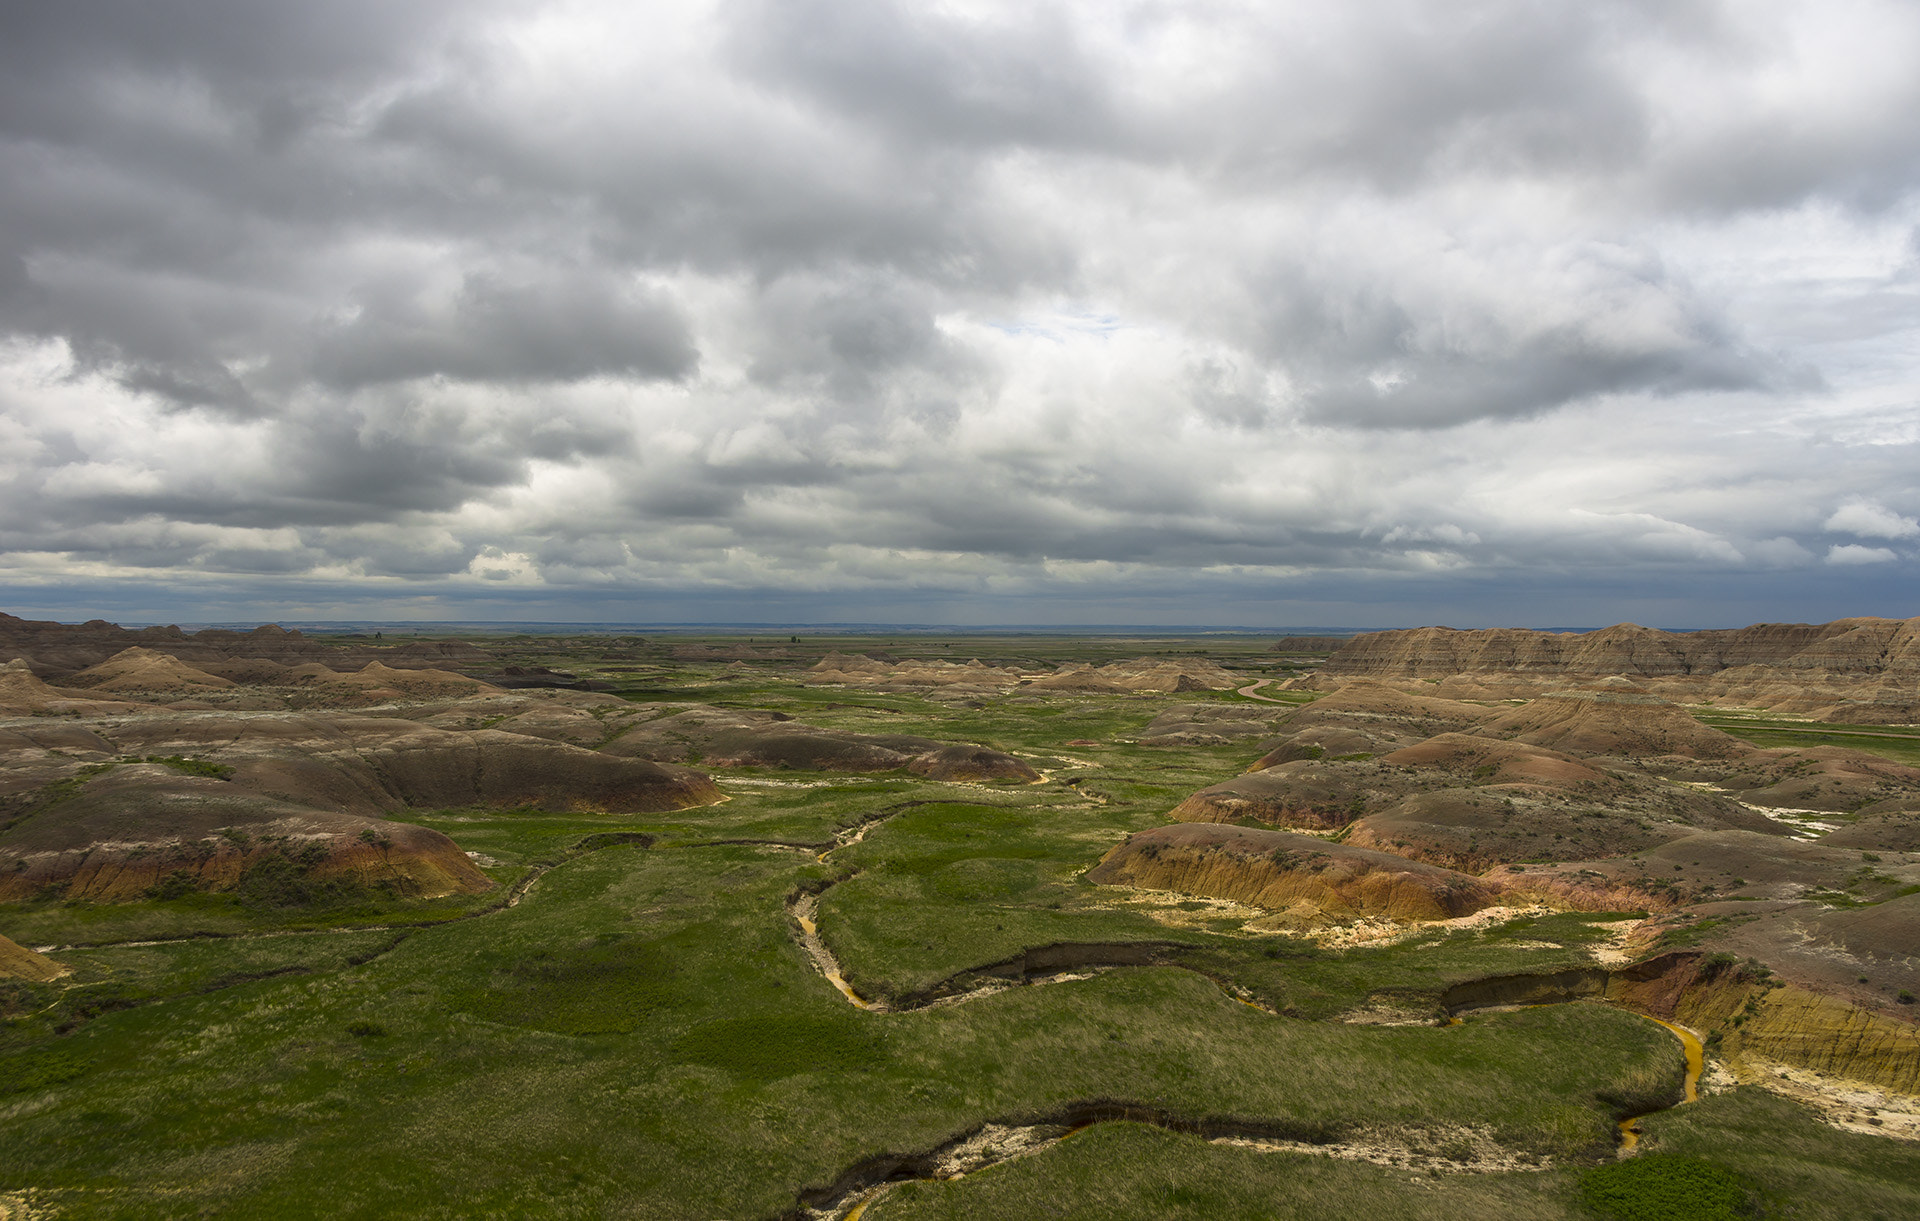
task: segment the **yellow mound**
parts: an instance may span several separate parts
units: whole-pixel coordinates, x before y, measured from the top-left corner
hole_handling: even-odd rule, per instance
[[[21,946],[0,934],[0,979],[19,979],[34,982],[48,982],[69,973],[69,968],[39,953]]]
[[[71,676],[67,681],[74,686],[101,692],[124,693],[192,691],[208,691],[230,688],[236,685],[233,681],[197,669],[168,654],[136,646],[124,650],[105,661]]]

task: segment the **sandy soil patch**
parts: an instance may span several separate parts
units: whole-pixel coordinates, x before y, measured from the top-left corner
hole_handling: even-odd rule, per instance
[[[1464,1125],[1431,1125],[1390,1129],[1363,1128],[1352,1139],[1323,1145],[1297,1141],[1228,1137],[1216,1139],[1212,1143],[1275,1153],[1291,1153],[1359,1161],[1406,1170],[1464,1173],[1541,1170],[1552,1164],[1546,1156],[1509,1149],[1495,1141],[1492,1128]]]
[[[1635,932],[1647,922],[1646,918],[1617,921],[1609,928],[1606,941],[1590,946],[1590,951],[1597,962],[1608,967],[1623,965],[1632,960],[1637,954],[1627,948]]]
[[[1896,1093],[1875,1086],[1756,1057],[1744,1057],[1737,1070],[1741,1083],[1756,1085],[1799,1102],[1815,1110],[1829,1125],[1848,1131],[1920,1142],[1920,1097]]]

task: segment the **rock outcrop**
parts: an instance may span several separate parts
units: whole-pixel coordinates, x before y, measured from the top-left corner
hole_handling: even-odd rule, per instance
[[[1920,1094],[1920,1030],[1912,1023],[1876,1013],[1797,986],[1769,991],[1759,998],[1754,1013],[1731,1032],[1722,1049],[1729,1058],[1756,1056],[1912,1095]]]
[[[1293,915],[1301,921],[1369,915],[1411,920],[1444,919],[1468,914],[1498,902],[1499,888],[1479,878],[1380,852],[1327,842],[1310,836],[1263,829],[1192,824],[1156,828],[1136,834],[1107,853],[1087,877],[1090,882],[1173,891],[1222,898]]]
[[[1920,620],[1866,619],[1841,620],[1821,625],[1760,624],[1741,629],[1671,633],[1625,623],[1588,633],[1555,633],[1518,629],[1459,630],[1437,627],[1365,633],[1348,640],[1328,660],[1322,671],[1328,675],[1433,679],[1473,673],[1530,674],[1570,677],[1706,675],[1741,666],[1762,666],[1824,674],[1877,675],[1920,675]]]
[[[1762,624],[1740,629],[1670,633],[1626,623],[1589,633],[1554,633],[1512,629],[1461,631],[1444,628],[1410,629],[1357,635],[1330,656],[1314,677],[1294,681],[1321,688],[1352,678],[1436,685],[1440,695],[1469,699],[1527,697],[1546,689],[1612,677],[1632,679],[1646,692],[1681,702],[1760,708],[1785,714],[1846,723],[1914,723],[1920,713],[1920,619],[1856,618],[1818,625]]]

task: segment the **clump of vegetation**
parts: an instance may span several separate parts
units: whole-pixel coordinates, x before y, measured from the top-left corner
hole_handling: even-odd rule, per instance
[[[189,870],[177,869],[172,871],[153,886],[148,887],[144,893],[146,897],[159,900],[174,900],[182,898],[196,890],[197,875]]]
[[[323,907],[348,903],[363,897],[361,889],[339,879],[320,879],[312,876],[315,868],[331,854],[325,842],[315,841],[291,852],[284,846],[250,866],[241,876],[235,893],[243,907],[256,910]]]
[[[1760,1215],[1755,1189],[1743,1176],[1704,1160],[1676,1155],[1646,1154],[1621,1162],[1588,1170],[1580,1177],[1584,1201],[1602,1216],[1627,1221],[1740,1221]]]
[[[195,776],[223,780],[230,779],[235,771],[234,767],[205,760],[178,755],[159,756],[150,754],[141,761],[162,765],[180,773]]]

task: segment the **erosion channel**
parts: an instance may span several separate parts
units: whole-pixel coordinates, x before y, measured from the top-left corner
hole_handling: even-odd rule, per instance
[[[998,1120],[918,1154],[877,1154],[850,1167],[828,1186],[804,1190],[783,1221],[857,1221],[890,1187],[908,1181],[950,1181],[1047,1150],[1101,1122],[1144,1124],[1220,1144],[1264,1152],[1360,1160],[1440,1174],[1548,1168],[1548,1160],[1503,1149],[1484,1132],[1468,1132],[1463,1157],[1458,1134],[1417,1127],[1397,1134],[1373,1130],[1351,1140],[1327,1139],[1323,1132],[1303,1133],[1284,1124],[1193,1118],[1143,1104],[1087,1099],[1040,1118]],[[1030,950],[1013,959],[975,968],[910,1001],[889,1004],[864,998],[848,983],[839,964],[820,936],[817,920],[820,898],[834,883],[789,895],[786,907],[808,960],[848,1003],[865,1012],[896,1013],[967,1003],[1014,988],[1076,981],[1115,968],[1152,965],[1194,971],[1178,960],[1176,944],[1057,944]],[[1443,995],[1435,1026],[1455,1027],[1471,1012],[1495,1012],[1555,1004],[1604,1003],[1617,973],[1587,969],[1540,975],[1491,977],[1454,986]],[[1664,1028],[1680,1042],[1686,1063],[1678,1102],[1619,1117],[1619,1157],[1632,1156],[1640,1140],[1639,1121],[1676,1105],[1695,1102],[1704,1065],[1704,1045],[1695,1031],[1661,1018],[1638,1012],[1634,1015]],[[1281,1020],[1286,1020],[1231,986],[1208,976],[1235,1000]],[[1456,1153],[1442,1157],[1421,1152],[1437,1143],[1435,1136],[1452,1136]],[[1630,982],[1642,982],[1648,973],[1645,967],[1620,974]]]

